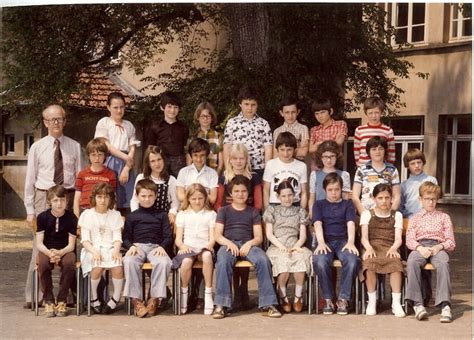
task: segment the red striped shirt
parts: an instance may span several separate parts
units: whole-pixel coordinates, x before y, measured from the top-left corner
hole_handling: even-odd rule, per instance
[[[388,150],[386,150],[387,156],[387,162],[394,164],[395,160],[395,143],[394,134],[393,130],[389,127],[383,124],[377,125],[373,125],[365,124],[367,125],[362,125],[356,128],[354,136],[354,156],[357,166],[360,166],[366,163],[370,158],[366,151],[366,145],[369,139],[376,136],[384,137],[387,141],[388,145]]]

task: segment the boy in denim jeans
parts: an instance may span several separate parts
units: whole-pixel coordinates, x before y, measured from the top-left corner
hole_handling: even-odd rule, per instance
[[[337,314],[342,315],[348,314],[348,303],[351,299],[352,287],[352,283],[358,272],[361,264],[358,251],[354,244],[355,240],[355,210],[352,201],[342,199],[342,178],[336,173],[330,173],[325,178],[323,182],[323,187],[326,192],[326,199],[317,201],[313,206],[313,210],[312,214],[317,244],[313,257],[313,267],[317,274],[322,288],[322,295],[325,301],[323,310],[323,314],[329,315],[334,313],[334,307],[332,301],[335,297],[331,267],[335,256],[342,262],[342,268],[340,290],[337,302]]]

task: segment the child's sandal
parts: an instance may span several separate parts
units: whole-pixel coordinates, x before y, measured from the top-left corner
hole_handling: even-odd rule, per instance
[[[118,304],[118,300],[117,302],[112,296],[111,299],[114,302],[116,306],[113,308],[111,307],[107,304],[105,305],[104,310],[104,314],[110,314],[114,313],[117,309]]]
[[[98,298],[94,299],[96,300],[91,300],[90,302],[91,310],[92,310],[94,314],[102,314],[102,306]],[[95,306],[94,305],[95,302],[99,302],[99,304]]]

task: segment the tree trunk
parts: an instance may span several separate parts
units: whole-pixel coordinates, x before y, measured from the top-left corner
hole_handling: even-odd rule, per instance
[[[227,4],[225,10],[229,23],[229,27],[231,32],[232,46],[234,57],[241,59],[245,65],[249,67],[254,65],[258,66],[266,64],[268,60],[269,42],[269,27],[270,29],[268,9],[265,4],[239,3],[241,4]]]

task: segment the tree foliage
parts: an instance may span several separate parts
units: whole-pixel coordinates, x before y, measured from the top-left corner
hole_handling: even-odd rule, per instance
[[[229,4],[86,5],[51,6],[3,9],[4,34],[2,47],[8,92],[7,102],[27,98],[39,103],[61,100],[67,101],[69,94],[77,90],[77,75],[81,70],[92,65],[106,69],[112,56],[121,51],[122,63],[142,75],[147,66],[158,60],[166,44],[174,40],[180,43],[181,53],[169,73],[144,77],[152,89],[161,86],[180,93],[184,101],[183,114],[189,121],[196,106],[201,100],[209,100],[215,105],[221,122],[238,111],[236,99],[239,88],[244,84],[251,84],[260,90],[259,113],[271,121],[276,122],[278,103],[285,95],[297,96],[303,103],[309,104],[315,98],[330,97],[342,114],[355,111],[366,96],[377,94],[388,104],[390,114],[394,114],[404,104],[399,100],[403,90],[396,86],[396,79],[408,77],[411,63],[396,58],[390,42],[395,30],[386,26],[386,13],[376,4],[333,3],[271,4]],[[229,32],[226,48],[219,50],[203,46],[202,42],[212,33],[202,27],[205,21],[217,30]],[[136,107],[144,113],[156,112],[158,97],[146,99]],[[198,57],[203,57],[207,64],[198,66]]]
[[[286,95],[296,96],[304,103],[309,104],[312,100],[324,97],[331,98],[342,113],[354,112],[367,96],[378,95],[385,100],[389,108],[388,114],[395,114],[403,104],[400,99],[403,90],[396,85],[397,78],[407,78],[412,65],[405,60],[397,59],[390,42],[394,32],[393,28],[386,27],[386,13],[376,4],[320,4],[260,4],[256,7],[249,4],[222,4],[220,15],[226,19],[223,23],[230,32],[229,47],[233,54],[221,54],[214,68],[193,70],[185,77],[182,72],[186,70],[181,66],[176,68],[172,74],[158,79],[158,84],[180,91],[186,100],[185,111],[191,111],[203,99],[213,102],[224,120],[237,111],[236,95],[240,86],[245,83],[254,85],[261,93],[259,112],[270,121],[278,120],[277,110],[279,101]],[[243,18],[251,10],[255,12],[262,11],[267,14],[253,13],[251,19],[256,24],[247,23],[243,28],[235,18]],[[254,34],[258,42],[235,38]],[[250,55],[247,50],[261,46],[259,53]],[[259,37],[267,34],[267,41],[263,43]],[[268,20],[268,24],[256,21]],[[249,26],[255,30],[249,33]],[[312,115],[307,114],[308,122]]]
[[[124,65],[132,69],[138,74],[142,74],[145,68],[151,64],[159,53],[163,51],[162,46],[172,41],[177,33],[185,27],[203,19],[196,7],[190,4],[104,4],[102,5],[77,5],[21,7],[3,8],[2,13],[3,32],[2,37],[2,59],[6,93],[3,97],[3,104],[14,103],[25,100],[31,103],[40,105],[54,101],[67,102],[71,93],[80,90],[78,79],[80,72],[92,66],[106,68],[119,51],[125,52],[121,56]]]

